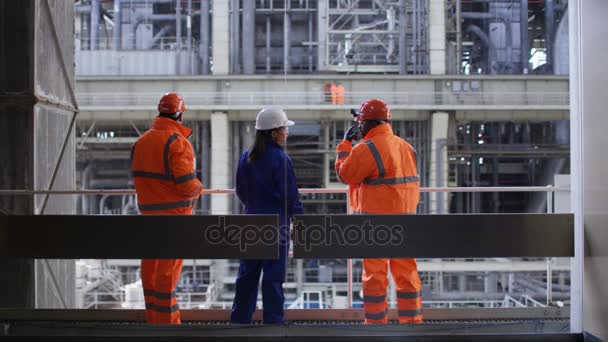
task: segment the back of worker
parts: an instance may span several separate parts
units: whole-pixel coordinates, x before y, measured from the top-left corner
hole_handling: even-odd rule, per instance
[[[247,214],[278,214],[280,240],[278,260],[241,260],[236,285],[235,296],[230,319],[232,323],[250,324],[256,307],[259,281],[262,271],[263,323],[268,324],[280,324],[284,322],[284,305],[285,299],[282,285],[285,279],[289,241],[289,221],[291,216],[303,212],[299,197],[298,190],[291,160],[280,145],[285,145],[288,134],[288,127],[294,123],[288,120],[284,111],[278,108],[267,108],[259,112],[256,121],[256,138],[253,146],[242,154],[237,170],[236,179],[236,193],[245,207]]]
[[[385,123],[374,128],[366,135],[361,143],[354,148],[351,153],[353,157],[344,161],[341,166],[341,176],[355,182],[358,207],[352,213],[405,214],[415,212],[419,201],[419,185],[417,175],[415,153],[412,146],[399,137],[394,135],[390,124]]]
[[[154,121],[152,127],[139,138],[132,149],[132,171],[138,199],[138,208],[143,215],[191,215],[195,203],[204,188],[196,177],[193,150],[188,138],[193,130],[181,125],[182,115],[186,110],[182,97],[174,93],[167,93],[159,103],[159,115]],[[183,259],[141,259],[141,274],[146,306],[147,323],[170,324],[177,324],[181,323],[175,291],[180,276]]]
[[[358,119],[363,136],[362,141],[353,148],[352,141],[356,135],[357,128],[354,124],[337,148],[336,170],[338,178],[349,186],[351,192],[350,211],[355,214],[410,214],[415,213],[419,199],[419,180],[417,175],[416,154],[412,146],[399,137],[395,136],[389,123],[390,111],[384,102],[377,100],[370,100],[362,105]],[[364,270],[362,278],[363,285],[365,318],[365,323],[387,323],[387,292],[388,280],[387,276],[389,263],[397,289],[398,313],[399,321],[405,323],[422,321],[421,307],[422,301],[420,292],[421,286],[415,259],[394,258],[390,259],[363,259]]]

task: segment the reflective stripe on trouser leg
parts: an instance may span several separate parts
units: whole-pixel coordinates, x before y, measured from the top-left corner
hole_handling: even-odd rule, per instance
[[[363,271],[362,280],[364,299],[365,324],[378,323],[388,323],[388,317],[386,314],[387,307],[386,294],[388,283],[387,273],[388,267],[388,259],[363,259]]]
[[[363,299],[364,307],[365,324],[380,324],[388,322],[387,313],[387,296],[385,295],[371,296],[373,295],[364,295]]]
[[[175,289],[180,276],[183,260],[181,259],[160,259],[158,265],[156,281],[155,298],[155,316],[156,323],[165,324],[179,324],[181,323],[177,300],[175,293]]]
[[[415,259],[407,258],[394,258],[390,260],[390,269],[397,288],[397,295],[398,317],[400,323],[416,323],[422,321],[422,310],[421,283],[418,273],[417,266]]]
[[[400,323],[415,323],[422,322],[422,297],[420,296],[420,292],[399,292],[398,290],[397,295],[398,317]]]
[[[146,310],[146,321],[149,323],[155,323],[155,297],[154,299],[155,285],[156,274],[158,263],[158,259],[142,259],[140,273],[141,273],[142,285],[144,293],[145,306]]]
[[[384,311],[376,312],[370,312],[366,311],[365,314],[365,324],[384,324],[388,323],[388,316],[387,309],[382,310]]]

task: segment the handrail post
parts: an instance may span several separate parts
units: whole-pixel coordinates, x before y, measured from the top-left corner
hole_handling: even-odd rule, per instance
[[[549,306],[552,301],[552,271],[551,258],[547,256],[546,261],[546,279],[547,283],[546,288],[546,305]],[[553,203],[554,193],[554,189],[548,189],[547,194],[547,213],[550,214],[554,212]],[[547,186],[549,188],[552,186]]]
[[[352,259],[347,259],[347,308],[350,309],[352,308],[352,303],[353,295],[352,297],[353,286],[352,282],[353,274]],[[348,191],[346,194],[346,202],[347,214],[351,214],[350,201],[350,197]]]

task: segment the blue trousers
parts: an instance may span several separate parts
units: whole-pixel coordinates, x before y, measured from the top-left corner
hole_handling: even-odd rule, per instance
[[[289,248],[289,243],[282,241],[278,260],[241,260],[238,275],[236,281],[236,291],[231,313],[231,323],[240,324],[250,324],[252,320],[252,316],[256,308],[260,275],[263,270],[262,283],[263,315],[263,324],[284,324],[284,305],[285,299],[282,285],[285,280],[287,257],[287,252]]]

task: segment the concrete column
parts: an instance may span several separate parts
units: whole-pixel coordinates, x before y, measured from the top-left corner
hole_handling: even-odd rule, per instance
[[[58,168],[52,189],[75,190],[75,154],[74,133],[68,134],[75,108],[75,101],[70,90],[74,88],[74,2],[69,0],[52,0],[50,9],[45,0],[0,1],[0,91],[0,161],[0,183],[3,189],[48,189],[57,164]],[[73,260],[45,260],[0,258],[0,268],[3,272],[0,288],[0,308],[73,308],[75,303],[75,264]],[[0,215],[11,214],[37,214],[42,206],[45,196],[0,196]],[[49,197],[44,214],[74,214],[76,210],[76,197],[70,195],[56,196]],[[63,157],[59,159],[61,147],[65,146]]]
[[[229,1],[213,1],[212,4],[213,19],[212,24],[212,40],[213,62],[213,74],[220,75],[224,75],[229,73],[229,30],[226,29],[229,27]]]
[[[211,169],[211,182],[210,187],[214,189],[226,189],[230,187],[230,175],[232,175],[230,161],[230,129],[227,113],[219,112],[213,112],[211,116],[211,161],[210,165]],[[221,194],[216,195],[212,195],[210,199],[210,214],[230,214],[230,204],[229,195]]]
[[[326,69],[326,32],[328,19],[327,8],[328,0],[318,0],[317,5],[317,34],[318,46],[317,53],[318,57],[317,62],[317,70],[321,71]]]
[[[429,0],[429,46],[430,54],[429,58],[430,62],[430,73],[436,75],[442,75],[446,73],[446,32],[445,23],[446,19],[445,8],[445,0]]]
[[[442,187],[447,186],[448,169],[447,152],[447,144],[449,120],[449,114],[445,112],[437,112],[432,114],[431,121],[431,168],[429,185],[432,187]],[[449,208],[446,193],[430,193],[430,213],[447,213]]]
[[[571,309],[571,331],[576,332],[585,331],[602,340],[608,340],[608,325],[606,325],[606,308],[608,301],[608,237],[606,226],[608,219],[608,206],[605,201],[608,196],[608,162],[605,157],[605,148],[608,144],[608,136],[605,131],[608,121],[605,110],[608,105],[608,99],[605,94],[606,82],[608,71],[605,67],[606,54],[608,53],[608,27],[605,23],[608,10],[608,2],[601,0],[571,0],[568,4],[570,45],[570,110],[572,189],[572,208],[575,215],[575,257],[572,264]]]
[[[243,1],[242,26],[242,33],[243,37],[242,42],[242,58],[243,74],[254,74],[255,70],[255,6],[256,8],[255,1]]]

